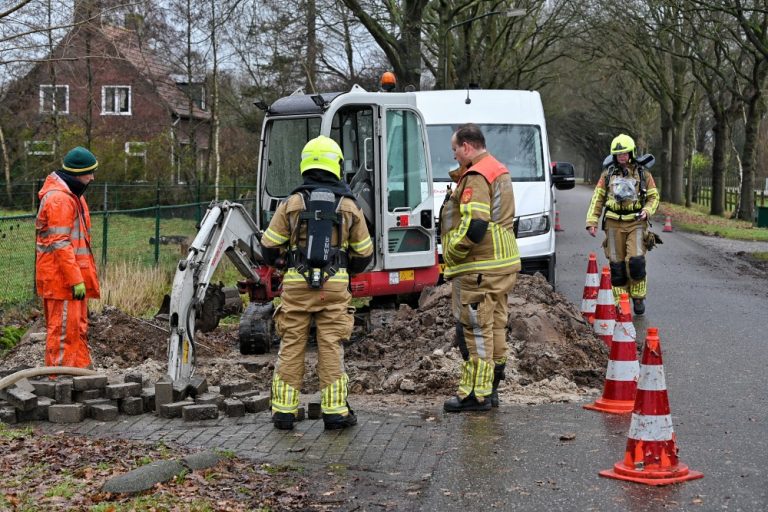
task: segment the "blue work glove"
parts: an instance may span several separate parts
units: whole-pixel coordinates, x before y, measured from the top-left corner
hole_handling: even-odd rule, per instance
[[[84,282],[79,283],[73,286],[73,298],[77,300],[81,300],[85,298],[86,294],[86,288]]]

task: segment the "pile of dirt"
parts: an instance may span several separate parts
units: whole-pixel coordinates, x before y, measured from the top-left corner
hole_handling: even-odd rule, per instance
[[[529,403],[574,400],[601,387],[607,362],[607,349],[582,319],[579,311],[562,295],[554,291],[544,277],[521,275],[509,301],[508,339],[510,355],[501,394],[505,400]],[[426,396],[454,394],[457,385],[461,356],[455,343],[455,326],[450,303],[450,283],[424,292],[417,311],[404,305],[381,321],[379,326],[348,345],[345,352],[345,362],[350,378],[350,391],[354,394],[400,394]],[[101,314],[92,316],[89,334],[94,366],[115,381],[130,373],[142,373],[148,382],[154,382],[166,372],[167,324],[131,317],[111,307]],[[252,381],[257,389],[269,390],[277,351],[259,356],[242,356],[237,347],[237,327],[229,325],[210,333],[199,333],[197,339],[197,373],[206,377],[211,385],[243,379]],[[38,366],[43,362],[44,334],[39,324],[0,363],[1,367]],[[303,391],[310,394],[318,391],[315,349],[309,346]]]

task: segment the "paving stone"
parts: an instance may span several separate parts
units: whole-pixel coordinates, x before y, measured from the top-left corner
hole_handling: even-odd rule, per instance
[[[245,406],[241,400],[236,399],[232,398],[224,399],[224,410],[227,416],[234,417],[240,417],[245,415]]]
[[[252,396],[245,398],[242,400],[248,413],[256,413],[270,409],[270,395],[265,395],[263,396]]]
[[[73,398],[74,402],[82,402],[88,400],[94,399],[103,398],[104,390],[103,388],[99,389],[89,389],[78,391],[73,391]]]
[[[73,388],[74,391],[80,391],[102,389],[108,385],[108,380],[106,375],[92,375],[88,376],[77,376],[72,378]]]
[[[143,401],[143,409],[148,412],[156,410],[155,397],[155,392],[154,388],[143,388],[142,390],[141,397]]]
[[[127,383],[123,383],[107,385],[105,388],[105,398],[120,399],[130,397],[139,397],[142,389],[140,384],[133,382],[129,382]]]
[[[244,369],[250,373],[258,373],[270,363],[263,361],[246,361],[244,360],[239,362],[239,363]]]
[[[189,396],[193,397],[193,398],[205,393],[208,391],[208,383],[206,378],[202,376],[196,375],[190,379],[190,381],[187,386],[187,391]]]
[[[15,386],[3,390],[2,397],[12,406],[21,411],[30,411],[36,408],[38,403],[38,397],[33,393]]]
[[[119,410],[127,415],[138,415],[144,413],[144,403],[143,398],[139,396],[140,397],[129,397],[119,400]]]
[[[155,411],[159,414],[163,405],[173,402],[173,384],[168,380],[160,380],[155,385]]]
[[[56,382],[49,380],[32,380],[31,383],[35,389],[35,394],[39,397],[46,397],[50,398],[55,399],[55,392]]]
[[[226,397],[230,396],[237,392],[247,391],[253,388],[253,383],[246,381],[237,381],[239,382],[225,383],[220,384],[220,393]]]
[[[37,405],[34,409],[27,411],[17,411],[17,417],[18,421],[44,421],[48,420],[48,410],[51,405],[55,405],[55,401],[48,397],[38,397]]]
[[[175,381],[173,384],[173,401],[176,402],[185,400],[189,395],[188,389],[189,381]]]
[[[112,405],[104,404],[97,404],[90,407],[90,414],[93,419],[99,421],[116,421],[118,418],[118,408]]]
[[[48,418],[51,423],[76,423],[81,422],[85,419],[86,413],[86,406],[83,404],[58,404],[52,405],[48,408]]]
[[[213,404],[217,405],[218,409],[223,409],[224,405],[224,396],[218,393],[207,392],[195,398],[195,403],[200,405]]]
[[[236,392],[231,395],[232,398],[234,398],[242,400],[249,397],[261,395],[260,391],[253,389],[250,390],[237,392]]]
[[[96,405],[109,405],[117,407],[118,403],[117,401],[102,397],[102,398],[89,399],[82,402],[86,409],[86,417],[93,417],[91,412],[91,408]]]
[[[296,421],[302,421],[306,418],[305,409],[303,406],[300,406],[297,411],[296,417]]]
[[[30,393],[35,393],[35,388],[29,379],[23,378],[14,383],[14,386],[21,390],[26,391]]]
[[[73,381],[70,379],[62,379],[56,383],[54,400],[60,405],[69,404],[73,403],[72,402],[73,386]]]
[[[182,416],[185,421],[199,421],[209,419],[218,419],[219,410],[216,404],[192,404],[182,407]]]
[[[187,400],[183,401],[170,403],[161,405],[159,413],[160,417],[169,419],[174,418],[178,418],[182,416],[182,409],[184,406],[193,404],[194,402]]]
[[[143,374],[139,373],[129,373],[124,376],[124,381],[125,383],[134,382],[140,384],[143,388],[144,382],[144,378]]]
[[[0,422],[8,424],[13,424],[17,423],[17,412],[15,408],[11,406],[4,406],[0,408]]]

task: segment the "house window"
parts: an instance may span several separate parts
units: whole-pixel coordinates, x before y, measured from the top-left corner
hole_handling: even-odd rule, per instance
[[[30,156],[50,156],[54,155],[55,151],[55,142],[51,141],[25,141],[25,146],[26,154]]]
[[[102,86],[102,115],[131,115],[132,102],[130,86]]]
[[[39,97],[40,113],[46,113],[69,114],[69,90],[68,85],[40,85]]]
[[[146,166],[147,144],[143,142],[125,142],[125,177],[126,181],[142,181],[146,179]]]
[[[205,85],[202,83],[194,83],[190,84],[185,82],[177,82],[177,87],[183,91],[186,96],[192,100],[195,106],[202,110],[206,110],[206,94]]]

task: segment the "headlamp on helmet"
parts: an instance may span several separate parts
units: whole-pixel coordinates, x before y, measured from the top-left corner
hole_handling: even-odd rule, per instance
[[[313,169],[317,169],[327,171],[334,175],[337,179],[341,179],[341,163],[343,160],[343,154],[340,147],[333,139],[321,135],[307,142],[302,151],[301,157],[300,170],[302,174],[307,171]]]

